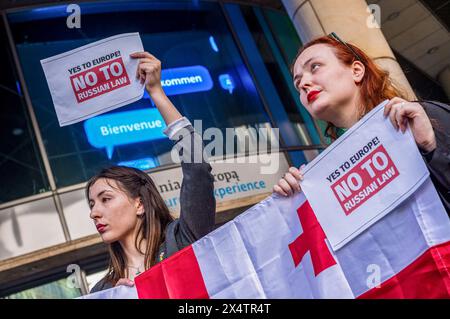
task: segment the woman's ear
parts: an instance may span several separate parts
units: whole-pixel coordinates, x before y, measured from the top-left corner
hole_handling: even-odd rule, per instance
[[[352,75],[354,80],[356,84],[359,84],[362,80],[364,76],[365,72],[365,67],[363,63],[359,61],[354,61],[352,64],[351,69],[352,67]]]
[[[145,211],[144,210],[144,206],[141,198],[139,197],[138,197],[135,202],[136,212],[137,216],[141,216],[143,215]]]

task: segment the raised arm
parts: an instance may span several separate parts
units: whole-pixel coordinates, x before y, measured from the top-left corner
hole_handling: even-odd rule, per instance
[[[139,52],[131,54],[131,57],[140,59],[136,75],[145,85],[148,92],[166,123],[167,127],[164,133],[174,142],[180,158],[183,175],[183,180],[180,195],[180,218],[167,236],[174,236],[179,249],[190,244],[205,235],[213,229],[215,217],[214,179],[211,173],[211,166],[206,161],[203,155],[203,140],[195,131],[188,119],[182,116],[163,91],[161,84],[161,62],[148,52]]]
[[[212,168],[202,155],[203,151],[203,143],[201,137],[194,129],[187,119],[184,118],[174,124],[185,127],[172,132],[173,136],[170,138],[177,142],[175,145],[181,158],[181,164],[183,175],[183,180],[180,193],[180,207],[179,234],[177,241],[182,243],[181,247],[190,244],[209,233],[213,228],[215,221],[215,210],[216,206],[214,194],[214,179],[211,173]]]
[[[162,116],[167,126],[179,119],[183,117],[182,116],[163,91],[161,83],[161,62],[154,56],[147,52],[137,52],[130,55],[133,58],[139,58],[139,64],[136,73],[136,78],[140,79],[141,83],[145,83],[146,89]]]

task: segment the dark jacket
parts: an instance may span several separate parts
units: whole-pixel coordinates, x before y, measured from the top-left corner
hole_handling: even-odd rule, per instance
[[[432,122],[433,128],[435,133],[437,146],[435,150],[427,153],[421,150],[422,155],[430,172],[430,177],[442,201],[447,212],[450,217],[450,106],[443,103],[431,101],[420,101],[419,103],[422,105],[425,111]]]
[[[202,158],[203,150],[203,143],[201,137],[195,132],[193,127],[190,124],[182,129],[172,138],[180,156],[183,176],[183,180],[180,193],[180,217],[172,222],[166,227],[165,234],[165,241],[161,246],[158,255],[158,262],[169,257],[178,251],[191,244],[207,234],[213,229],[215,221],[215,210],[216,206],[214,194],[214,179],[211,173],[211,166]],[[105,282],[103,278],[92,288],[91,293],[106,289],[113,288],[112,282]],[[196,158],[201,160],[196,162]]]

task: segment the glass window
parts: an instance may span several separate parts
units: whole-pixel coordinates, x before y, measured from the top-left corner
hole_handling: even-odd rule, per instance
[[[251,32],[253,38],[266,68],[269,73],[290,124],[297,136],[296,140],[285,141],[290,146],[317,145],[321,143],[315,122],[301,103],[299,99],[298,93],[293,85],[290,67],[301,44],[300,40],[287,14],[269,9],[263,9],[255,7],[245,6],[240,6],[244,18]]]
[[[0,188],[0,204],[22,197],[38,194],[49,190],[49,186],[38,150],[35,139],[26,110],[26,106],[22,94],[19,83],[16,79],[13,60],[8,48],[9,46],[2,20],[0,25],[0,57],[2,64],[0,75],[0,103],[1,107],[0,118],[0,134],[1,138],[0,147],[0,174],[2,181]]]
[[[65,242],[65,239],[59,217],[55,207],[53,197],[48,198],[8,208],[0,211],[0,260],[6,259]]]
[[[65,6],[50,7],[38,10],[30,10],[13,13],[8,16],[32,101],[42,133],[52,170],[58,187],[84,182],[101,168],[114,164],[121,164],[146,169],[170,163],[168,153],[173,145],[167,139],[118,145],[108,154],[105,148],[98,149],[89,144],[83,122],[65,127],[59,127],[47,84],[40,64],[40,60],[106,37],[127,32],[139,32],[145,49],[160,59],[164,70],[183,67],[201,66],[206,69],[213,82],[212,88],[206,91],[174,95],[169,96],[174,103],[190,120],[203,119],[203,131],[209,127],[228,128],[256,128],[270,124],[253,82],[229,30],[219,4],[198,2],[157,3],[127,2],[106,3],[81,3],[81,29],[67,29]],[[142,109],[155,107],[145,94],[143,99],[109,113],[119,116],[125,112],[135,112]]]
[[[87,202],[84,188],[79,190],[73,191],[61,194],[60,197],[63,207],[64,214],[69,230],[70,236],[72,240],[86,236],[96,234],[98,234],[93,221],[90,217],[90,209]]]
[[[107,269],[106,269],[87,275],[86,278],[88,286],[89,292],[94,287],[97,282],[98,282],[103,278],[104,278],[107,273]]]
[[[56,281],[32,288],[16,293],[10,295],[4,298],[7,299],[71,299],[79,297],[82,295],[81,289],[72,287],[73,286],[67,283],[67,278],[63,278]]]

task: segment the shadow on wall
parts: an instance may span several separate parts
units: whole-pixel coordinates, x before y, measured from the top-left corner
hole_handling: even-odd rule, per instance
[[[41,200],[23,204],[0,211],[0,260],[2,260],[20,255],[50,246],[64,242],[65,238],[59,218],[52,197]]]

